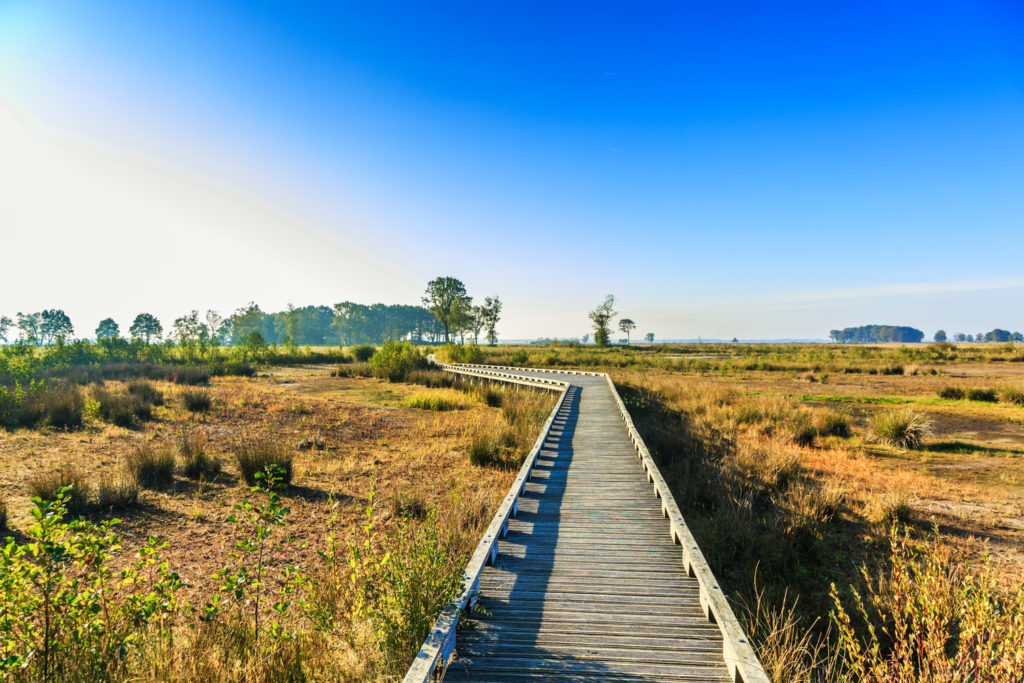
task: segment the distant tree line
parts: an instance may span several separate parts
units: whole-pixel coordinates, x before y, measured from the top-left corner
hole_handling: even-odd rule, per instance
[[[836,343],[879,343],[883,342],[916,343],[923,341],[924,335],[921,331],[911,327],[874,325],[868,325],[857,327],[851,327],[840,330],[830,330],[829,337]],[[951,340],[959,342],[1023,342],[1024,336],[1019,332],[1012,332],[996,328],[989,332],[979,332],[975,334],[958,333],[951,336],[941,329],[932,336],[935,342],[945,342]]]
[[[839,330],[831,330],[829,335],[832,340],[838,343],[883,343],[887,342],[908,343],[918,343],[922,341],[925,333],[912,327],[880,325],[865,325],[856,327],[850,327]]]
[[[331,346],[337,345],[380,344],[389,339],[436,343],[457,337],[462,341],[471,337],[475,343],[483,333],[490,344],[496,344],[502,303],[497,296],[485,298],[482,305],[474,305],[462,282],[450,276],[430,281],[423,299],[423,306],[379,303],[369,305],[346,301],[333,306],[315,305],[296,307],[290,304],[285,311],[265,312],[253,301],[225,318],[211,309],[201,318],[198,310],[193,310],[174,320],[165,338],[184,347],[205,349],[212,346],[233,345]],[[71,319],[61,309],[49,309],[35,313],[18,313],[15,319],[0,315],[0,343],[16,342],[27,346],[43,346],[71,341],[75,336]],[[164,324],[151,313],[143,312],[136,316],[128,330],[131,340],[147,345],[163,341],[165,332]],[[94,332],[96,340],[110,344],[121,338],[120,325],[110,317],[100,321]]]

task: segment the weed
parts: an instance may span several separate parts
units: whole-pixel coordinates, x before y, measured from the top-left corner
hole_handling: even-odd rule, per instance
[[[426,496],[422,490],[415,489],[410,491],[400,493],[394,490],[390,500],[390,509],[392,516],[400,518],[424,520],[430,511],[430,507]]]
[[[291,451],[278,442],[264,438],[254,438],[235,443],[234,450],[237,464],[243,480],[251,486],[256,485],[258,479],[256,475],[263,472],[269,467],[279,468],[279,483],[283,486],[289,486],[292,480],[293,468],[293,456]]]
[[[933,433],[933,426],[929,417],[925,414],[908,409],[900,409],[877,414],[871,423],[871,434],[873,439],[890,447],[909,449],[916,449],[921,447],[925,438],[930,437]]]
[[[181,393],[183,403],[188,410],[192,412],[208,412],[212,404],[212,399],[209,393],[204,390],[186,390]]]
[[[154,489],[165,488],[173,484],[173,479],[175,464],[174,452],[169,446],[146,443],[136,447],[127,457],[125,465],[128,472],[134,481],[140,486],[144,488]]]
[[[480,389],[479,394],[483,402],[490,407],[501,407],[503,402],[503,393],[492,387],[485,387]]]

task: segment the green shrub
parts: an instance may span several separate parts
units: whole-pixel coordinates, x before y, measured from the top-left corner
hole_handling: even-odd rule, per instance
[[[1000,399],[1005,402],[1020,405],[1024,405],[1024,385],[1007,385],[1000,388]]]
[[[356,362],[367,362],[377,353],[377,349],[375,346],[367,344],[362,344],[351,347],[349,350]]]
[[[292,482],[293,468],[293,455],[290,449],[275,441],[263,438],[255,438],[242,441],[234,445],[234,451],[238,467],[243,480],[250,485],[256,485],[258,480],[255,475],[264,472],[268,466],[275,466],[279,468],[280,482],[283,486],[288,486]]]
[[[492,387],[484,387],[479,392],[480,397],[487,406],[492,407],[501,407],[503,402],[503,394],[498,390]]]
[[[950,400],[960,400],[964,399],[966,395],[966,391],[963,387],[954,385],[948,385],[940,388],[939,387],[938,394],[940,398]]]
[[[789,426],[789,436],[791,441],[796,444],[802,446],[812,446],[817,436],[818,432],[809,415],[801,412],[796,414],[792,419]]]
[[[181,397],[184,405],[190,412],[208,412],[212,404],[212,399],[208,392],[204,390],[186,390],[181,393]]]
[[[144,488],[156,489],[170,486],[173,482],[175,460],[173,451],[167,446],[157,446],[147,442],[135,448],[128,456],[126,462],[126,469],[137,484]]]
[[[38,475],[29,482],[29,489],[31,497],[46,502],[56,501],[60,492],[66,488],[64,504],[68,513],[77,516],[85,515],[90,509],[90,496],[92,488],[85,476],[77,469],[69,465],[65,465],[50,473]]]
[[[205,438],[201,435],[185,432],[179,438],[176,445],[179,458],[181,463],[180,467],[182,474],[191,479],[209,479],[214,477],[220,472],[222,465],[220,459],[207,453]]]
[[[820,436],[833,436],[845,438],[849,437],[851,433],[849,418],[842,413],[835,411],[828,411],[818,415],[815,420],[815,424],[817,432]]]
[[[871,422],[871,433],[876,441],[894,447],[909,449],[916,449],[921,447],[924,439],[932,435],[933,431],[933,423],[927,415],[908,409],[901,409],[878,414]]]
[[[998,402],[998,397],[996,391],[992,389],[980,388],[972,388],[967,391],[966,396],[969,400],[983,402]]]
[[[407,377],[413,371],[425,368],[427,364],[426,358],[409,342],[387,341],[377,353],[371,358],[370,362],[374,376],[394,382],[401,381]]]
[[[101,479],[97,487],[97,507],[103,510],[122,510],[134,506],[138,501],[140,489],[139,484],[131,478],[121,478],[115,480]]]
[[[151,382],[141,379],[130,382],[127,386],[128,393],[138,397],[141,401],[156,406],[161,406],[164,402],[164,394],[154,387]]]

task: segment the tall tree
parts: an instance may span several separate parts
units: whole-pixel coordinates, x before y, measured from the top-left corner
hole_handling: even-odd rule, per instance
[[[618,311],[614,311],[614,295],[608,294],[602,303],[589,313],[594,329],[594,342],[599,346],[608,346],[610,337],[610,323]]]
[[[150,344],[154,339],[159,340],[163,332],[162,325],[156,317],[148,313],[140,313],[135,318],[128,331],[133,339],[142,339],[146,344]]]
[[[443,327],[445,343],[450,343],[452,330],[459,330],[464,323],[471,304],[471,299],[468,295],[464,284],[456,278],[446,276],[436,278],[428,283],[426,291],[422,301]]]
[[[100,321],[95,331],[97,340],[110,339],[117,338],[119,335],[119,325],[111,318],[107,318]]]
[[[41,313],[24,314],[18,311],[17,316],[17,327],[20,333],[21,341],[33,344],[38,344],[40,339],[40,335]]]
[[[947,342],[947,334],[944,330],[940,329],[940,330],[936,331],[934,335],[934,342]]]
[[[649,343],[653,343],[654,341],[654,337],[655,337],[654,333],[647,333],[645,336],[646,341]]]
[[[6,334],[13,324],[13,322],[11,318],[7,316],[0,316],[0,343],[7,343],[8,339]]]
[[[493,297],[485,297],[482,313],[484,322],[484,326],[487,331],[487,337],[488,343],[492,346],[497,345],[497,340],[496,327],[500,319],[500,315],[502,308],[502,303],[497,295]]]
[[[206,310],[205,319],[209,337],[215,346],[223,343],[223,331],[224,318],[217,311],[211,310]]]
[[[636,328],[636,323],[630,319],[626,318],[619,320],[618,327],[620,331],[624,332],[627,336],[627,344],[631,343],[630,342],[630,334],[632,330]]]
[[[55,341],[64,341],[73,335],[73,327],[70,319],[63,310],[57,309],[49,309],[40,312],[39,340],[41,344],[46,345]]]
[[[836,343],[839,343],[841,338],[842,333],[841,330],[836,329],[832,329],[829,333],[830,339]]]

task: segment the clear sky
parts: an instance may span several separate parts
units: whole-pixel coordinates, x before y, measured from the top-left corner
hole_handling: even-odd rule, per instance
[[[422,3],[106,2],[0,0],[0,315],[60,306],[85,336],[108,314],[125,326],[143,309],[169,320],[192,308],[230,311],[253,299],[264,308],[343,301],[417,303],[427,280],[440,274],[459,277],[476,297],[499,294],[505,302],[504,337],[578,336],[588,331],[587,310],[613,292],[619,311],[659,338],[824,338],[831,328],[874,323],[968,332],[1024,326],[1024,5],[1018,2],[597,3],[507,2]]]

